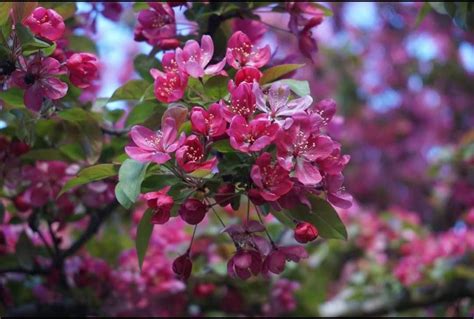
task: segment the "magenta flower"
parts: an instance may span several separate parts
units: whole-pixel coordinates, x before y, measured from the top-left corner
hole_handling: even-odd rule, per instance
[[[227,265],[227,269],[228,275],[235,278],[238,277],[241,279],[245,280],[249,278],[253,275],[255,276],[259,274],[262,268],[262,258],[260,253],[254,250],[248,250],[238,249],[235,255],[228,261]]]
[[[204,147],[196,135],[190,135],[186,140],[182,146],[176,151],[176,160],[178,164],[184,171],[188,173],[192,172],[196,170],[208,170],[210,171],[216,167],[218,158],[214,157],[206,161],[205,158]]]
[[[23,23],[30,28],[31,31],[36,35],[42,37],[51,41],[55,41],[59,39],[64,35],[65,29],[65,25],[62,16],[58,14],[55,10],[51,9],[46,9],[42,7],[37,7],[24,21]]]
[[[204,218],[207,212],[208,208],[206,204],[199,200],[194,198],[190,198],[185,201],[180,207],[178,212],[182,219],[187,223],[191,225],[196,225],[200,223]]]
[[[270,59],[271,53],[269,44],[262,48],[255,48],[247,35],[240,31],[236,31],[231,37],[228,42],[228,46],[226,55],[227,63],[233,67],[233,68],[238,69],[244,66],[252,66],[258,68],[260,68],[266,64]]]
[[[170,214],[174,201],[172,197],[166,194],[172,186],[167,186],[159,191],[155,192],[150,192],[143,194],[143,198],[147,201],[147,206],[154,211],[151,220],[152,224],[163,224],[167,222],[170,218]]]
[[[160,101],[164,103],[169,103],[174,102],[180,100],[184,96],[184,92],[186,88],[188,79],[187,75],[181,72],[170,72],[164,73],[156,69],[151,69],[150,73],[155,80],[154,85],[154,91],[156,98]]]
[[[212,58],[214,51],[214,47],[212,39],[209,35],[203,35],[201,39],[201,46],[199,46],[198,42],[194,40],[188,40],[183,49],[179,48],[176,49],[176,61],[179,67],[182,71],[195,78],[202,77],[205,75],[213,75],[221,72],[225,65],[225,59],[216,64],[208,65]]]
[[[299,242],[304,244],[313,241],[317,238],[319,233],[315,226],[306,222],[299,222],[296,226],[294,232],[294,236],[295,240]]]
[[[90,87],[91,84],[98,76],[99,61],[95,55],[88,53],[74,53],[68,58],[67,62],[67,66],[69,70],[69,76],[72,83],[76,86],[83,89]]]
[[[187,280],[189,277],[192,271],[192,262],[189,256],[189,252],[187,252],[187,253],[178,257],[173,261],[172,268],[174,273],[182,280]]]
[[[272,123],[265,119],[254,119],[248,123],[243,116],[238,115],[233,118],[227,133],[230,138],[230,144],[235,149],[245,153],[260,151],[267,146],[274,140],[279,128],[278,124]]]
[[[320,169],[326,173],[332,175],[336,175],[341,173],[344,168],[350,160],[350,155],[341,155],[341,150],[338,145],[331,153],[328,157],[318,159],[316,162]]]
[[[287,260],[289,261],[298,262],[302,259],[308,257],[308,253],[303,246],[298,246],[294,245],[296,246],[277,247],[266,257],[263,263],[262,269],[262,273],[267,276],[269,272],[276,274],[279,274],[283,272],[285,268],[285,264]]]
[[[276,139],[279,163],[289,171],[296,165],[295,173],[297,180],[306,185],[315,185],[323,180],[320,170],[315,162],[316,160],[327,157],[332,153],[336,145],[328,136],[318,134],[313,131],[309,116],[296,120],[289,129],[280,131]]]
[[[143,126],[134,126],[131,130],[130,134],[134,144],[125,147],[126,153],[133,159],[142,162],[154,162],[160,164],[167,162],[172,157],[168,154],[175,152],[184,142],[185,138],[185,134],[183,133],[178,137],[177,127],[173,118],[167,116],[160,131],[155,132]]]
[[[293,182],[290,180],[289,171],[285,169],[277,163],[272,164],[272,157],[270,153],[266,152],[258,157],[251,170],[251,177],[253,181],[258,188],[259,193],[266,201],[275,201],[290,191],[293,186]]]
[[[252,84],[246,82],[242,82],[236,87],[231,90],[231,102],[230,106],[224,109],[224,116],[229,123],[235,115],[240,115],[246,118],[250,117],[255,111],[256,107],[256,99],[254,94],[252,90]]]
[[[213,103],[207,110],[201,107],[193,107],[191,111],[190,118],[191,123],[193,131],[201,134],[207,137],[219,137],[226,133],[227,123],[223,116],[223,109],[222,105],[218,103]]]
[[[309,108],[313,100],[309,95],[289,101],[290,91],[288,86],[279,82],[274,82],[270,88],[267,97],[263,94],[257,82],[253,84],[253,91],[255,95],[257,108],[261,111],[267,114],[270,119],[276,120],[281,126],[285,120],[281,118],[290,117],[298,113],[302,113]]]
[[[176,23],[174,11],[167,3],[157,3],[149,2],[150,9],[140,11],[138,18],[138,23],[135,32],[135,38],[138,40],[146,40],[149,44],[161,47],[162,41],[175,40],[176,36]]]
[[[243,245],[248,244],[259,252],[263,255],[267,255],[271,250],[271,244],[267,239],[255,234],[265,231],[265,227],[259,222],[252,220],[247,223],[243,225],[244,226],[235,224],[227,227],[221,231],[226,232],[230,235],[234,242],[238,243],[243,246]]]
[[[178,65],[176,61],[176,56],[175,52],[168,52],[164,54],[162,60],[162,64],[163,68],[166,73],[171,72],[177,72],[179,69]]]
[[[234,90],[236,86],[240,85],[240,83],[245,82],[249,83],[258,82],[262,76],[263,75],[261,71],[254,67],[244,67],[240,69],[239,69],[235,75],[235,83],[234,80],[230,80],[228,86],[229,91],[233,91]]]
[[[327,198],[330,203],[337,207],[346,209],[351,207],[352,203],[352,196],[346,192],[344,187],[342,186],[343,184],[344,178],[342,174],[335,175],[327,175],[325,178],[325,184],[327,192]]]
[[[55,76],[67,73],[62,69],[60,64],[56,59],[48,57],[43,59],[39,54],[27,63],[26,72],[24,69],[18,70],[12,73],[12,78],[15,84],[26,90],[24,94],[24,102],[26,107],[34,111],[40,111],[44,98],[48,98],[52,100],[60,99],[66,95],[68,88],[67,84],[61,81],[57,78]]]

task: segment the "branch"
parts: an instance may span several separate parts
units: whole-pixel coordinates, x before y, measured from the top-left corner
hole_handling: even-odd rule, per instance
[[[15,268],[10,268],[0,269],[0,275],[10,273],[14,273],[27,274],[34,275],[47,274],[49,270],[40,268],[27,269],[19,267],[13,267]]]
[[[362,302],[343,300],[336,300],[325,303],[320,308],[320,314],[323,316],[334,316],[338,317],[343,316],[378,316],[436,305],[440,303],[449,303],[465,297],[472,297],[474,294],[474,281],[461,280],[457,279],[444,286],[434,285],[417,289],[416,293],[410,293],[407,291],[398,298],[386,295]]]

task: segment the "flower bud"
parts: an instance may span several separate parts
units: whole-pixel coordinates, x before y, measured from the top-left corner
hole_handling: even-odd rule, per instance
[[[185,254],[178,257],[173,261],[172,268],[174,273],[182,280],[187,280],[189,277],[191,273],[192,269],[192,262],[190,258],[188,253]]]
[[[194,225],[199,224],[203,219],[208,209],[204,203],[197,199],[192,198],[186,200],[181,206],[179,210],[179,214],[183,220],[189,224]]]
[[[97,58],[95,55],[88,53],[75,53],[68,58],[67,62],[67,66],[69,70],[70,74],[69,76],[72,83],[76,86],[83,89],[89,87],[92,83],[98,76],[98,71],[99,63]]]
[[[47,9],[42,7],[38,7],[24,20],[24,24],[29,27],[32,32],[36,35],[42,37],[51,41],[56,41],[64,35],[65,25],[62,16],[58,14],[55,10],[51,9]]]
[[[294,234],[294,239],[300,243],[306,243],[310,242],[314,240],[318,237],[318,230],[312,225],[308,223],[304,222],[299,222],[296,226]]]

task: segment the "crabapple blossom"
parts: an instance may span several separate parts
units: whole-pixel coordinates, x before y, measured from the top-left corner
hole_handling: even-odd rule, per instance
[[[230,93],[231,95],[231,101],[230,106],[224,108],[224,116],[229,123],[235,115],[240,115],[247,118],[254,114],[256,107],[256,99],[254,94],[252,90],[252,84],[245,82],[241,82],[240,84],[232,89]]]
[[[270,144],[274,140],[279,128],[278,124],[269,121],[265,119],[256,119],[252,120],[248,123],[242,115],[235,115],[231,122],[227,134],[229,135],[231,147],[244,153],[260,151]]]
[[[51,41],[55,41],[59,39],[64,35],[65,29],[65,25],[62,16],[58,14],[55,10],[51,9],[47,9],[43,7],[38,7],[33,10],[33,12],[24,20],[24,24],[29,27],[34,34],[44,38]]]
[[[196,225],[200,223],[204,218],[207,212],[208,208],[206,204],[199,200],[194,198],[188,198],[180,207],[178,212],[182,219],[187,223],[192,225]]]
[[[283,272],[285,268],[286,261],[298,262],[302,259],[308,257],[308,253],[303,246],[296,246],[275,247],[268,255],[265,259],[262,266],[262,273],[267,276],[270,272],[275,274],[279,274]]]
[[[138,23],[135,30],[135,39],[138,41],[147,41],[149,44],[162,47],[163,45],[167,48],[174,48],[179,45],[179,41],[176,40],[176,23],[174,11],[167,3],[160,3],[150,2],[150,9],[142,10],[138,15]]]
[[[262,266],[262,258],[260,253],[254,250],[247,250],[239,249],[234,255],[227,263],[227,272],[229,276],[233,277],[237,277],[241,279],[245,280],[251,277],[252,275],[257,276],[261,272]]]
[[[184,96],[184,92],[188,82],[188,76],[182,72],[168,72],[164,73],[156,69],[151,69],[150,72],[155,81],[154,84],[154,92],[157,99],[162,102],[167,103],[174,102],[180,100]]]
[[[171,187],[172,186],[167,186],[159,191],[155,192],[150,192],[143,194],[143,198],[147,201],[147,206],[152,209],[153,213],[151,220],[152,224],[163,224],[167,222],[170,218],[170,212],[174,202],[173,198],[167,194]]]
[[[199,139],[196,135],[189,135],[186,139],[182,146],[176,151],[176,160],[178,164],[184,171],[188,173],[192,172],[196,170],[213,170],[217,164],[217,158],[213,156],[210,160],[205,160],[205,153],[204,147]]]
[[[247,35],[241,31],[236,31],[230,38],[228,42],[226,55],[227,63],[237,70],[244,66],[252,66],[256,68],[260,68],[267,64],[270,58],[271,50],[269,44],[262,48],[256,48],[252,43]]]
[[[220,137],[226,133],[227,123],[223,116],[223,106],[218,103],[214,103],[206,109],[197,106],[192,108],[190,115],[190,119],[193,131],[212,138]]]
[[[69,72],[69,76],[72,83],[76,86],[83,89],[90,87],[93,81],[97,79],[99,70],[98,71],[99,66],[97,57],[95,55],[88,53],[73,53],[67,60],[67,65]]]

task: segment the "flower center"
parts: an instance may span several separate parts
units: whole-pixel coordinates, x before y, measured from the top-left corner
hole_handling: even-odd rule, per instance
[[[27,85],[31,85],[34,84],[35,80],[36,80],[36,76],[30,73],[27,73],[24,78],[24,80]]]

